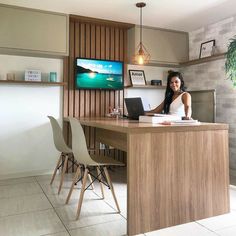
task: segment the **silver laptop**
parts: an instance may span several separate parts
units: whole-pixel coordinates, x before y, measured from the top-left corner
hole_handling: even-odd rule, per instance
[[[139,118],[139,116],[144,115],[144,110],[141,98],[140,97],[136,97],[134,98],[125,98],[125,102],[128,114],[128,118],[134,120],[138,120]]]

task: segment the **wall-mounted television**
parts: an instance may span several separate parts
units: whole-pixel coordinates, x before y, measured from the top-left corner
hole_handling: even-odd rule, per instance
[[[104,89],[119,90],[123,89],[124,80],[123,77],[123,62],[119,61],[103,60],[94,59],[80,58],[76,58],[76,67],[75,84],[75,88],[78,89]]]

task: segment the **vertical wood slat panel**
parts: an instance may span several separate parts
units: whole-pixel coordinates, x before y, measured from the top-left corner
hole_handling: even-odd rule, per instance
[[[90,39],[91,37],[90,44],[91,52],[90,57],[92,58],[96,58],[96,27],[95,25],[91,25],[91,32]]]
[[[123,31],[125,30],[121,29],[118,31],[120,31],[119,34],[119,60],[122,61],[124,60],[124,33]]]
[[[75,57],[105,59],[119,61],[117,60],[124,61],[126,58],[126,51],[127,29],[121,28],[117,25],[113,26],[100,23],[91,23],[93,22],[86,23],[85,21],[77,19],[71,19],[70,24],[70,48],[69,52],[70,54],[68,58],[64,60],[64,81],[68,83],[68,87],[64,87],[64,108],[63,112],[64,116],[68,115],[81,117],[96,116],[105,116],[105,114],[109,112],[109,107],[119,107],[123,108],[123,100],[124,94],[123,90],[118,91],[108,90],[76,90],[74,86],[75,76]],[[94,143],[95,133],[94,129],[84,129],[89,147],[95,147],[95,141]],[[117,156],[118,159],[123,159],[124,155],[123,151],[117,151],[113,150],[113,156]]]
[[[107,27],[105,29],[105,43],[106,41],[105,46],[105,59],[109,60],[110,58],[110,29],[111,28]]]
[[[95,36],[96,40],[95,45],[95,49],[96,55],[94,56],[98,59],[101,59],[101,26],[96,25],[95,28]]]
[[[71,24],[70,26],[70,30],[71,34],[70,41],[71,46],[70,47],[70,58],[69,63],[68,84],[69,96],[68,100],[69,104],[68,115],[70,116],[74,116],[74,66],[73,62],[75,58],[74,51],[74,44],[75,46],[74,37],[74,33],[75,35],[74,28],[75,24]]]
[[[115,30],[112,26],[110,29],[110,58],[111,60],[115,60]]]
[[[96,54],[96,27],[95,25],[91,25],[90,31],[91,29],[90,38],[90,56],[91,58],[95,58]],[[95,116],[96,98],[96,90],[91,90],[90,93],[90,116],[93,117]],[[95,129],[91,127],[90,130],[89,139],[90,137],[89,146],[91,148],[95,148]]]
[[[85,50],[85,56],[86,58],[90,58],[91,56],[91,24],[87,23],[85,25],[86,32],[85,33],[85,43],[86,41]],[[85,90],[85,117],[90,117],[90,110],[91,90]],[[87,142],[88,146],[90,147],[90,140],[91,142],[90,135],[90,127],[85,127],[84,132],[85,130],[85,135]]]
[[[115,52],[114,50],[114,60],[120,60],[120,45],[119,40],[120,42],[120,37],[119,35],[120,31],[117,27],[115,30],[114,41],[114,46],[115,44],[114,48]]]
[[[106,44],[107,46],[106,37],[106,28],[105,26],[101,26],[101,59],[105,59],[106,57]]]
[[[85,57],[85,25],[84,23],[80,23],[80,37],[79,35],[80,39],[78,43],[78,39],[74,42],[79,44],[80,50],[80,55],[77,56],[84,57]],[[79,108],[80,112],[79,110],[80,117],[84,117],[85,115],[85,102],[84,104],[85,98],[84,100],[85,96],[85,90],[80,90],[79,93],[80,94],[79,99]]]
[[[124,48],[125,40],[124,33],[124,29],[120,29],[119,32],[119,59],[120,61],[124,61],[125,60],[124,55],[125,53]],[[121,109],[123,115],[124,109],[124,91],[120,91],[119,94],[119,106]],[[124,71],[128,71],[127,70],[124,65]],[[125,76],[125,73],[124,74]]]
[[[102,42],[105,46],[105,42],[103,42],[102,41],[104,37],[104,35],[102,35],[101,30],[102,27],[100,25],[96,25],[96,48],[95,46],[96,50],[96,57],[97,59],[101,59],[102,52],[101,54]],[[101,117],[101,108],[100,110],[101,104],[101,92],[100,90],[96,90],[95,101],[95,116],[99,117],[100,115]]]
[[[105,43],[106,41],[105,48],[105,59],[109,60],[110,58],[111,60],[110,55],[111,46],[110,35],[110,27],[106,27],[105,30]],[[104,112],[105,114],[109,112],[110,107],[111,107],[109,98],[110,92],[107,90],[102,92],[104,92],[104,110],[105,108]]]
[[[75,24],[75,47],[74,45],[75,49],[75,57],[79,57],[80,53],[80,40],[81,42],[80,33],[81,33],[80,30],[80,25],[77,21]],[[75,105],[74,106],[74,115],[75,117],[79,117],[80,115],[80,91],[76,89],[75,91],[75,95],[73,96],[75,96],[74,101]],[[76,74],[76,68],[74,68],[74,77]]]
[[[107,30],[105,29],[108,27],[102,26],[101,27],[101,59],[106,59],[106,56],[107,52],[109,49],[109,41],[106,41]],[[103,91],[105,90],[101,91],[100,98],[100,112],[101,116],[104,116],[106,112],[105,107],[106,106],[105,101],[105,91]],[[108,46],[108,49],[107,48]]]

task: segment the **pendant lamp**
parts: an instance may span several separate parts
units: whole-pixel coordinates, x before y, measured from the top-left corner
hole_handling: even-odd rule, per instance
[[[150,55],[145,47],[142,42],[142,8],[146,6],[146,3],[142,2],[136,4],[136,7],[140,8],[140,41],[135,51],[137,53],[133,56],[133,60],[135,64],[145,64],[149,63],[150,57]]]

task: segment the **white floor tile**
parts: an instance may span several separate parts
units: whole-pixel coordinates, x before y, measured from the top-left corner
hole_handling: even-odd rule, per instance
[[[117,199],[121,212],[120,214],[125,218],[127,219],[127,197],[117,197]],[[115,209],[116,209],[116,206],[113,198],[111,196],[110,198],[106,198],[103,200],[109,204],[109,205]]]
[[[21,183],[13,185],[1,186],[0,187],[0,199],[3,198],[7,198],[19,196],[24,196],[33,194],[42,193],[42,190],[38,184],[33,182],[31,183]]]
[[[54,180],[54,181],[52,185],[50,185],[50,180],[44,180],[38,181],[38,183],[41,187],[47,196],[49,194],[53,194],[57,195],[58,194],[58,190],[60,182],[60,181],[61,180],[58,179]],[[66,179],[63,183],[62,190],[61,188],[61,192],[60,195],[63,192],[69,192],[71,185],[72,181],[68,181]]]
[[[36,181],[35,177],[27,177],[23,178],[15,178],[3,180],[0,180],[0,186],[5,185],[9,185],[23,183],[27,183],[36,182]]]
[[[117,214],[115,210],[116,209],[113,198],[109,189],[104,186],[105,194],[105,200],[100,199],[101,195],[100,186],[98,182],[95,183],[95,192],[90,190],[86,191],[79,221],[75,220],[81,184],[79,183],[73,192],[70,203],[65,206],[65,201],[69,191],[73,177],[73,173],[66,174],[63,187],[60,195],[57,195],[60,178],[60,174],[57,175],[52,186],[50,186],[51,175],[5,180],[0,180],[0,235],[9,236],[78,236],[88,236],[92,235],[101,236],[118,236],[126,235],[127,195],[126,173],[125,168],[120,168],[113,171],[109,171],[121,210],[121,214]],[[231,209],[231,213],[198,221],[147,233],[144,235],[151,236],[231,236],[236,235],[236,188],[231,187],[230,191]],[[67,231],[63,225],[67,226]],[[51,209],[53,205],[55,210]]]
[[[36,176],[35,178],[38,182],[43,181],[48,181],[49,184],[50,182],[52,177],[52,173],[51,175],[44,175]],[[67,181],[71,181],[74,175],[74,173],[66,173],[64,178],[66,182]],[[56,180],[60,180],[61,175],[60,171],[59,173],[58,171],[55,177],[54,181]]]
[[[231,211],[230,213],[218,216],[205,219],[198,221],[197,222],[207,228],[213,231],[214,231],[228,227],[235,226],[236,226],[236,213],[235,211]]]
[[[97,198],[97,200],[85,197],[85,198],[82,205],[81,212],[79,220],[75,221],[78,203],[76,204],[72,204],[62,206],[64,207],[57,208],[55,209],[62,220],[68,229],[72,229],[82,227],[94,225],[96,224],[108,222],[116,220],[123,219],[123,217],[119,214],[112,208],[106,203],[104,201]]]
[[[6,198],[0,199],[0,217],[8,216],[13,215],[29,212],[41,210],[44,210],[52,208],[51,204],[50,203],[44,194],[33,194],[35,195],[30,195],[17,197],[11,198]]]
[[[53,210],[47,210],[43,211],[22,214],[8,217],[0,218],[0,229],[1,235],[8,236],[39,236],[49,234],[53,234],[53,233],[66,231],[60,220]]]
[[[208,230],[194,222],[190,223],[189,223],[176,226],[163,229],[155,231],[149,232],[150,233],[145,233],[146,236],[216,236],[217,234]]]
[[[122,219],[120,220],[118,220],[106,223],[94,225],[89,227],[85,227],[69,231],[71,235],[72,236],[95,236],[93,235],[100,236],[119,236],[126,235],[126,221]]]
[[[63,189],[58,196],[58,194],[46,194],[51,203],[55,208],[60,207],[65,205],[65,202],[69,192],[69,189]],[[72,193],[69,203],[70,204],[77,204],[79,200],[80,193],[80,189],[75,188]],[[99,200],[101,199],[101,197],[97,195],[94,191],[90,190],[86,190],[86,199],[90,199]]]
[[[115,193],[117,197],[127,197],[127,184],[122,183],[118,182],[116,182],[112,180],[113,185]],[[103,186],[104,192],[105,197],[109,197],[108,198],[112,197],[112,194],[110,190],[107,186]],[[97,183],[94,183],[95,192],[99,195],[101,195],[101,190],[99,182],[95,182]]]
[[[41,236],[70,236],[68,232],[64,231],[66,232],[61,232],[53,234],[49,234],[43,235]],[[81,236],[82,236],[82,235],[81,234]]]
[[[217,230],[216,233],[220,236],[235,236],[236,234],[236,226],[232,226],[234,227],[223,228],[225,229]]]

